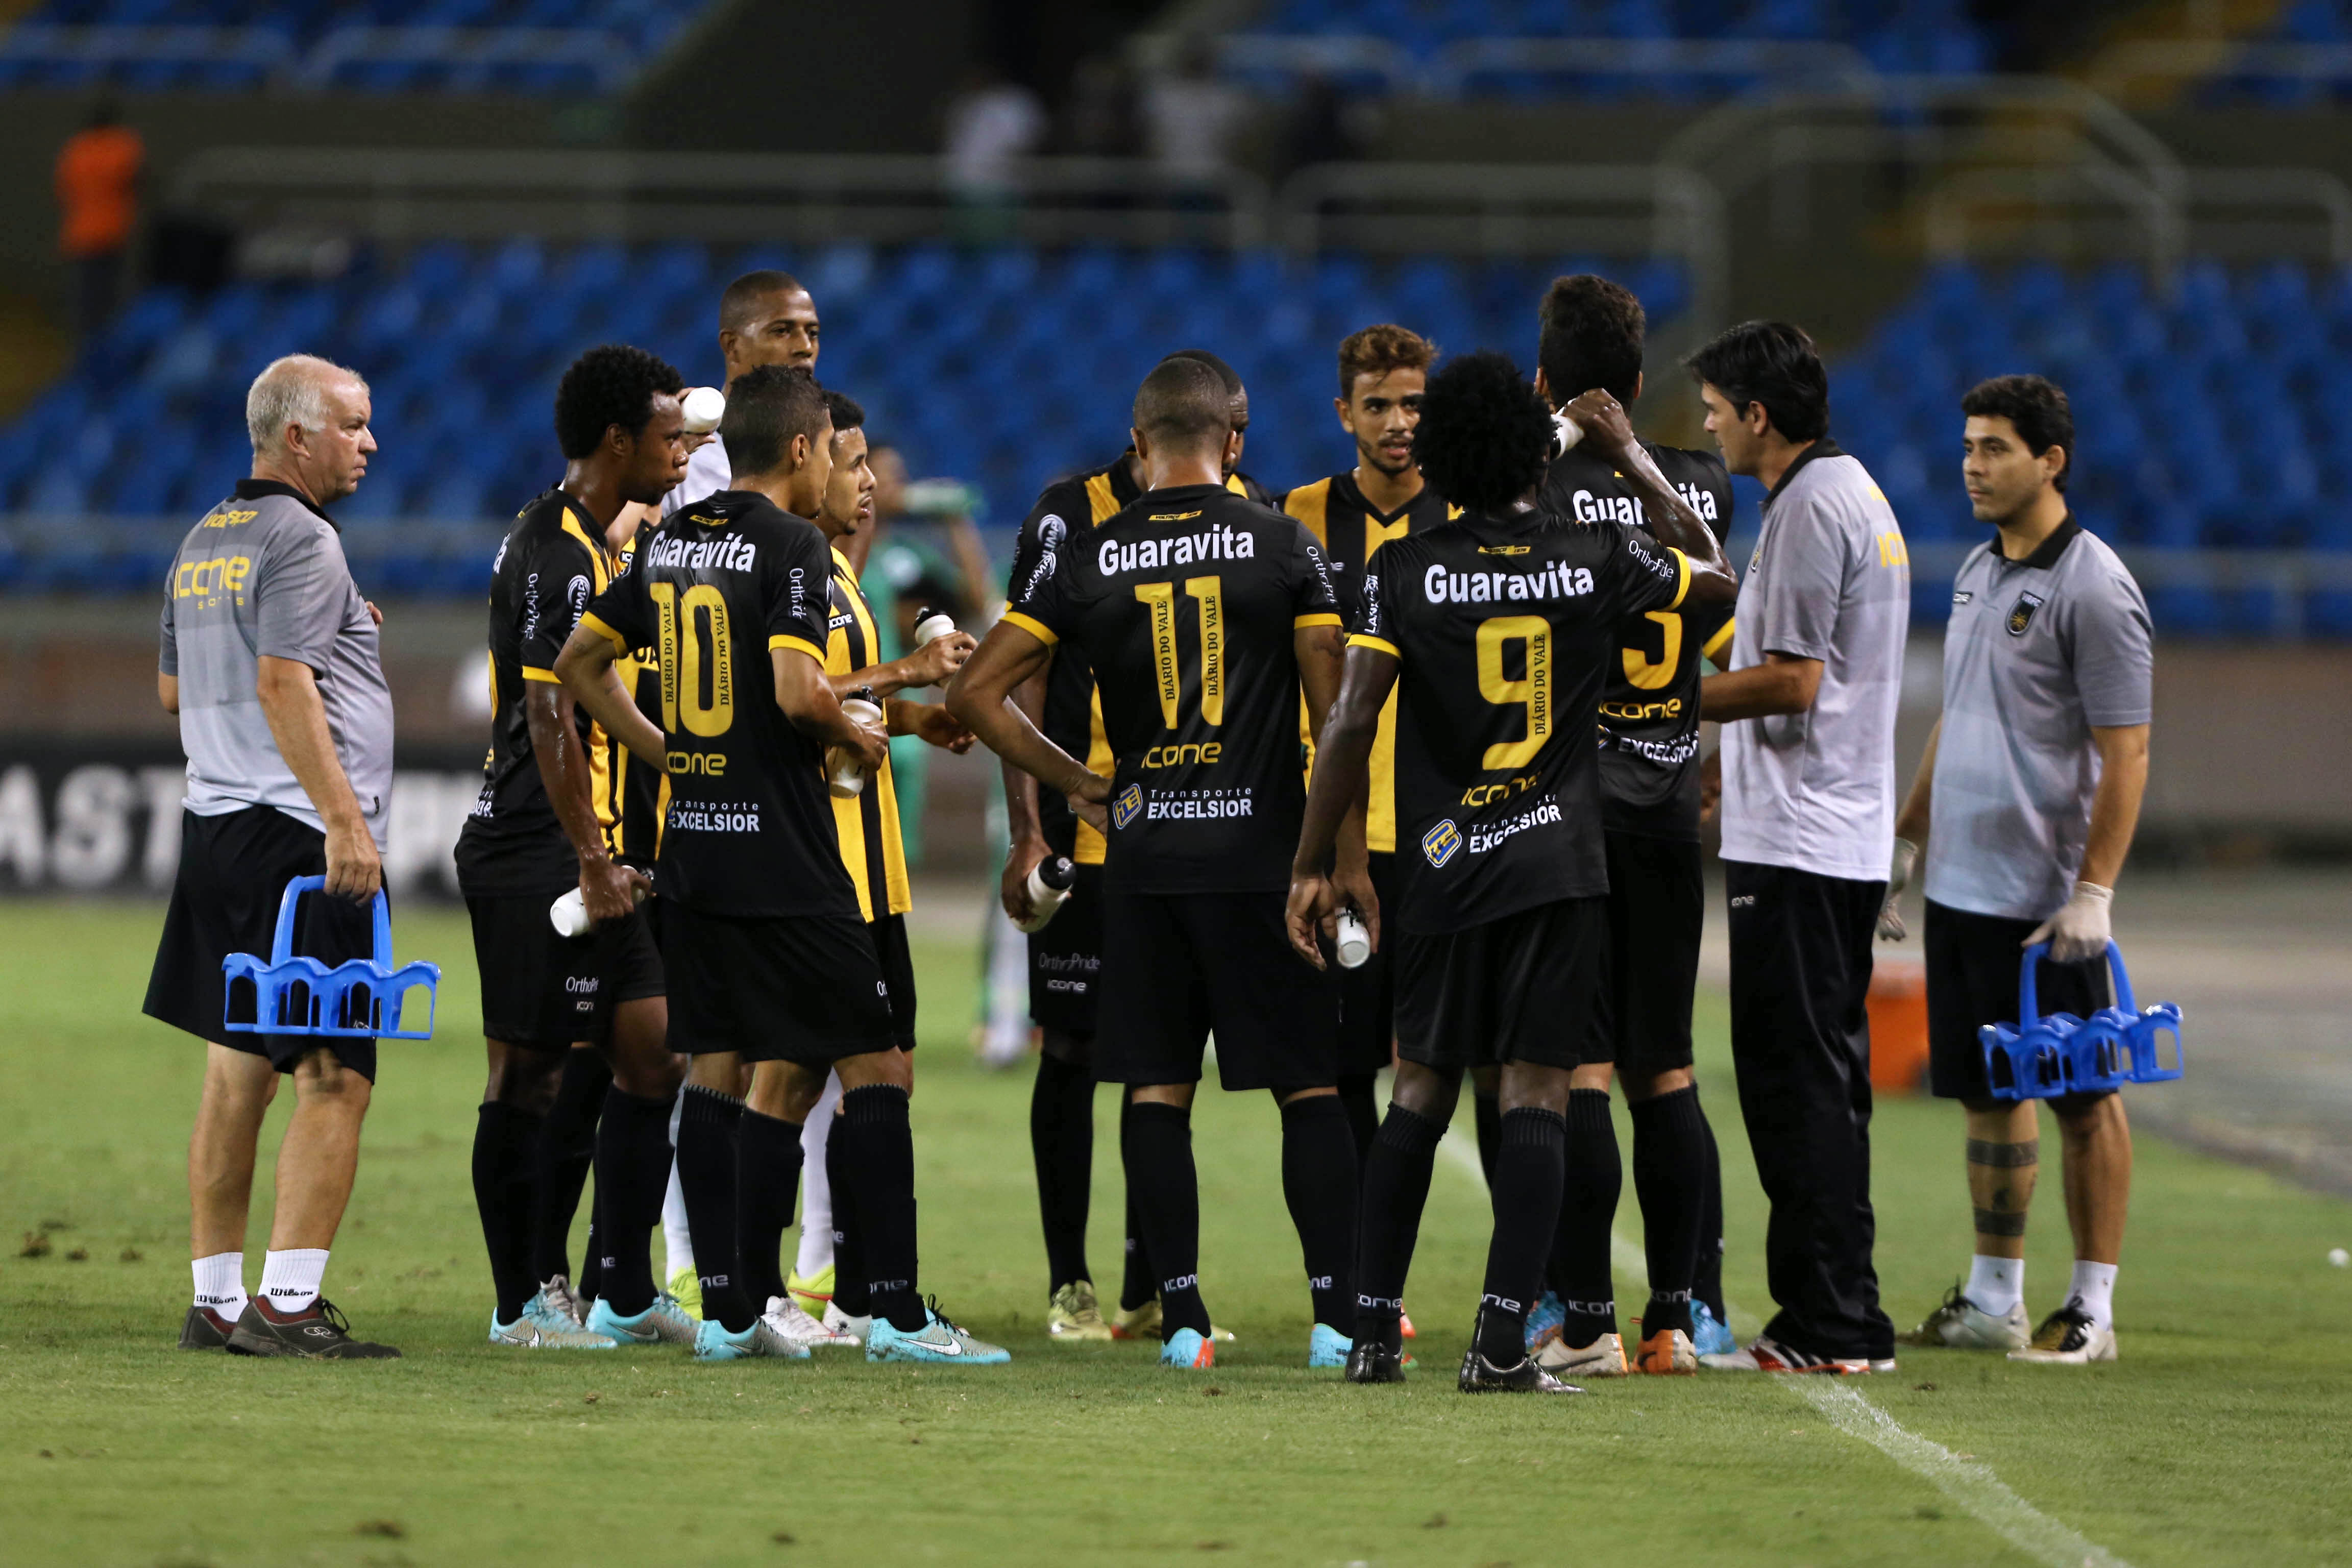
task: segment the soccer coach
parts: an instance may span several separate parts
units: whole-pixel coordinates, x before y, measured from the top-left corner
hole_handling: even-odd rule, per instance
[[[1740,588],[1729,669],[1702,680],[1701,715],[1722,723],[1722,847],[1730,910],[1732,1040],[1742,1111],[1769,1209],[1767,1279],[1780,1311],[1748,1349],[1704,1359],[1718,1370],[1860,1373],[1893,1369],[1894,1328],[1879,1307],[1869,1185],[1869,1048],[1865,1001],[1893,839],[1895,726],[1908,616],[1909,567],[1904,539],[1887,501],[1861,463],[1829,439],[1827,375],[1807,333],[1783,322],[1751,322],[1728,330],[1689,358],[1728,470],[1755,477],[1768,488],[1758,544]]]
[[[225,956],[269,952],[279,901],[290,879],[323,873],[326,891],[303,900],[295,950],[330,964],[369,954],[392,781],[393,710],[379,656],[378,616],[356,588],[326,505],[353,493],[374,450],[368,387],[354,373],[310,355],[276,360],[253,383],[246,401],[252,473],[193,528],[175,557],[161,615],[160,701],[178,718],[188,763],[180,860],[143,1011],[207,1042],[205,1080],[189,1155],[194,1300],[182,1328],[181,1349],[346,1359],[396,1357],[397,1350],[352,1339],[341,1314],[319,1293],[330,1247],[351,1192],[377,1061],[373,1039],[225,1033]],[[281,1072],[293,1078],[297,1104],[279,1151],[275,1213],[257,1300],[245,1296],[242,1252],[259,1128]]]

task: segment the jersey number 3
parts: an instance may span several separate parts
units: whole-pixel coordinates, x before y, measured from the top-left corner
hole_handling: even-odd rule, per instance
[[[1176,730],[1182,681],[1175,628],[1176,584],[1137,584],[1133,595],[1146,606],[1150,618],[1155,685],[1166,729]],[[1185,594],[1197,602],[1202,664],[1200,683],[1202,719],[1209,725],[1223,724],[1225,679],[1223,657],[1223,629],[1221,575],[1187,578],[1182,585]]]
[[[657,582],[647,585],[658,615],[657,635],[664,730],[671,735],[682,731],[705,738],[725,734],[731,726],[734,709],[729,619],[725,601],[719,587],[706,584],[688,586],[681,595],[676,584]],[[706,657],[709,664],[706,700]]]
[[[1491,744],[1485,751],[1482,765],[1489,771],[1521,767],[1536,756],[1553,730],[1553,695],[1549,623],[1542,616],[1522,616],[1490,618],[1478,625],[1475,641],[1477,675],[1481,695],[1493,705],[1525,707],[1527,733],[1521,741]],[[1517,679],[1505,677],[1504,648],[1511,642],[1524,643],[1524,674]]]

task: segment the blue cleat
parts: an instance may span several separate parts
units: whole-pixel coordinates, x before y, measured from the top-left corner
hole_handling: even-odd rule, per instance
[[[743,1331],[730,1333],[717,1319],[701,1320],[696,1331],[693,1347],[694,1360],[704,1362],[719,1362],[755,1358],[810,1360],[809,1348],[778,1331],[762,1317]]]
[[[1732,1331],[1716,1318],[1705,1302],[1694,1298],[1689,1305],[1693,1327],[1691,1338],[1695,1353],[1699,1355],[1729,1354],[1738,1351],[1739,1346]]]
[[[688,1345],[695,1344],[698,1321],[688,1313],[675,1297],[666,1294],[657,1295],[653,1304],[636,1315],[624,1316],[612,1309],[608,1298],[599,1297],[591,1309],[584,1327],[591,1332],[601,1334],[624,1346],[649,1346],[667,1342]]]
[[[1010,1353],[1004,1348],[977,1340],[944,1318],[937,1310],[935,1298],[926,1306],[924,1328],[915,1332],[899,1331],[884,1315],[874,1315],[866,1338],[866,1358],[870,1362],[890,1362],[938,1365],[996,1365],[1010,1363]]]
[[[1314,1325],[1310,1337],[1307,1364],[1309,1368],[1345,1368],[1353,1346],[1352,1339],[1320,1322]]]
[[[1192,1370],[1211,1370],[1214,1366],[1215,1347],[1213,1340],[1190,1328],[1180,1329],[1162,1345],[1160,1361],[1163,1366]]]
[[[1558,1339],[1564,1329],[1565,1309],[1557,1294],[1548,1289],[1528,1314],[1526,1321],[1526,1350],[1531,1356]]]

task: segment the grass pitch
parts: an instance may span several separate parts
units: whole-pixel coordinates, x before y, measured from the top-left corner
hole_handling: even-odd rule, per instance
[[[1823,1389],[1730,1375],[1603,1383],[1577,1401],[1465,1400],[1451,1389],[1484,1259],[1485,1193],[1465,1163],[1442,1156],[1411,1289],[1422,1365],[1405,1388],[1356,1390],[1303,1368],[1307,1298],[1279,1189],[1276,1114],[1265,1097],[1204,1094],[1197,1119],[1208,1300],[1240,1338],[1209,1376],[1161,1373],[1140,1345],[1055,1346],[1042,1333],[1045,1281],[1025,1130],[1029,1074],[983,1074],[964,1047],[974,965],[968,948],[919,944],[926,1021],[916,1100],[925,1286],[973,1331],[1013,1346],[1015,1363],[997,1372],[869,1367],[854,1357],[699,1368],[677,1353],[499,1352],[484,1343],[488,1298],[467,1167],[481,1070],[470,951],[461,917],[412,910],[398,923],[402,954],[436,957],[446,970],[436,1039],[387,1047],[356,1195],[327,1283],[361,1333],[403,1346],[400,1363],[299,1365],[174,1351],[187,1293],[183,1165],[201,1053],[137,1011],[161,911],[136,904],[0,904],[0,1563],[97,1564],[896,1562],[1127,1563],[2276,1563],[2339,1558],[2352,1517],[2350,1272],[2325,1258],[2352,1238],[2348,1206],[2143,1137],[2131,1240],[2118,1290],[2124,1360],[2110,1367],[2039,1370],[1961,1352],[1905,1352],[1900,1373]],[[1965,1266],[1969,1237],[1956,1119],[1948,1107],[1895,1100],[1876,1121],[1879,1264],[1890,1310],[1913,1321]],[[1734,1308],[1762,1310],[1761,1208],[1736,1110],[1718,1002],[1702,999],[1701,1068],[1726,1162]],[[1119,1194],[1111,1095],[1099,1096],[1093,1266],[1106,1294],[1117,1289]],[[2069,1265],[2054,1162],[2031,1240],[2030,1310],[2054,1307]],[[279,1110],[267,1133],[247,1274],[257,1277]],[[1620,1273],[1618,1299],[1637,1310],[1642,1282]],[[1894,1436],[1906,1465],[1851,1433]],[[19,1235],[47,1238],[47,1256],[17,1257]],[[1639,1236],[1630,1180],[1620,1226]]]

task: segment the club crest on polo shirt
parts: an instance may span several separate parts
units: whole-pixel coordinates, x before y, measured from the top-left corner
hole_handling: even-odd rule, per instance
[[[1144,805],[1142,793],[1139,784],[1131,784],[1116,798],[1113,806],[1113,824],[1116,828],[1123,829],[1133,822],[1140,813]]]
[[[1454,821],[1447,819],[1440,822],[1423,836],[1421,842],[1424,856],[1433,868],[1444,867],[1462,847],[1463,839]]]
[[[2028,629],[2035,613],[2044,602],[2042,596],[2028,592],[2022,594],[2009,614],[2006,623],[2007,632],[2013,637],[2022,636]]]

